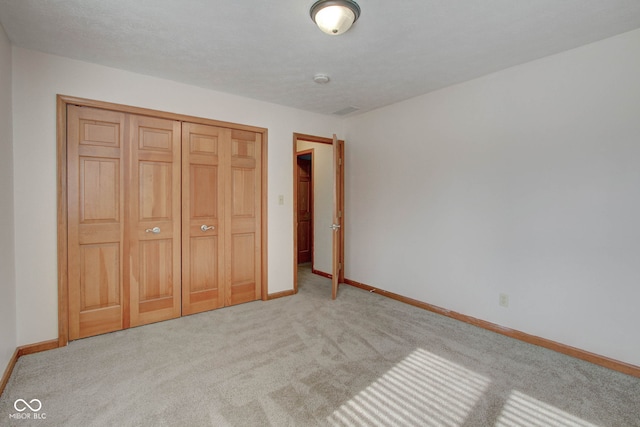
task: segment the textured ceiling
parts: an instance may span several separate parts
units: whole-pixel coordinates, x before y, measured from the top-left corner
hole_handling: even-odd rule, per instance
[[[312,0],[0,0],[0,21],[12,43],[17,46],[178,81],[203,87],[316,112],[329,114],[353,106],[364,112],[512,66],[635,29],[640,27],[640,0],[358,0],[363,13],[350,31],[340,36],[328,36],[315,27],[308,15]],[[324,85],[314,84],[313,75],[317,73],[329,74],[331,81]]]

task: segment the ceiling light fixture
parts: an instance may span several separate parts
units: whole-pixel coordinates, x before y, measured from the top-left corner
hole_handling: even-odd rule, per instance
[[[339,35],[347,31],[359,17],[361,11],[359,6],[354,0],[318,0],[312,6],[310,10],[311,19],[315,22],[322,31],[330,35]]]

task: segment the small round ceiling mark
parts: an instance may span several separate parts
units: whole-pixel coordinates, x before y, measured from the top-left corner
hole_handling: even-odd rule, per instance
[[[314,82],[315,82],[319,84],[325,84],[329,83],[330,79],[330,78],[328,75],[324,74],[315,74],[313,78]]]

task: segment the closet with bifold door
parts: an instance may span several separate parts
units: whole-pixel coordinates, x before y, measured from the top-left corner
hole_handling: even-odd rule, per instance
[[[263,164],[264,132],[240,125],[219,126],[163,117],[157,117],[83,106],[67,105],[66,118],[67,271],[69,339],[77,339],[259,299],[262,295]]]

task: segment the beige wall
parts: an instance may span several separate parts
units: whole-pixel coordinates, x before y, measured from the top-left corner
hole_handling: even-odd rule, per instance
[[[640,342],[638,338],[640,286],[640,30],[637,30],[347,119],[346,186],[346,276],[351,279],[498,324],[640,366]],[[499,293],[509,294],[509,308],[500,307]]]
[[[321,135],[341,133],[342,121],[331,116],[315,114],[173,82],[13,47],[14,93],[13,112],[15,159],[14,163],[17,306],[18,345],[57,338],[56,176],[56,94],[63,94],[268,128],[268,231],[269,293],[293,289],[292,171],[291,143],[294,132]],[[285,205],[278,205],[278,195],[284,195]]]
[[[14,258],[14,231],[13,158],[12,122],[11,99],[12,101],[11,68],[12,57],[10,43],[1,25],[0,28],[0,374],[4,369],[16,348],[16,294]]]

